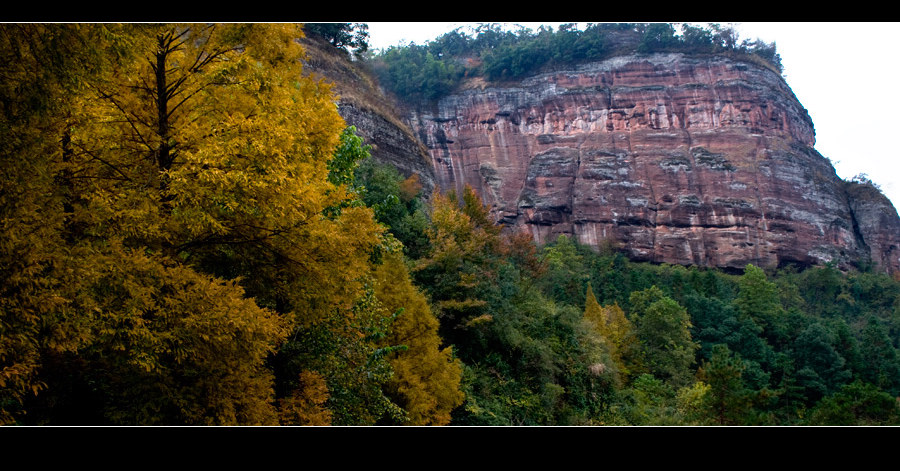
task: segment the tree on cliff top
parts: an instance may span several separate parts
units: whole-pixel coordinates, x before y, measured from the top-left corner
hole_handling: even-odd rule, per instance
[[[367,52],[369,47],[368,40],[369,36],[368,25],[364,23],[306,23],[304,26],[304,32],[311,36],[318,36],[324,38],[333,46],[346,52],[353,52],[356,56]]]

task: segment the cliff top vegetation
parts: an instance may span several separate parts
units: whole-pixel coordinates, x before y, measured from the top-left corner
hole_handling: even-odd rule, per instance
[[[589,23],[582,30],[575,24],[563,24],[555,30],[551,27],[541,27],[536,31],[522,26],[512,31],[497,23],[482,23],[468,31],[460,27],[422,45],[412,44],[391,47],[367,57],[382,85],[400,97],[410,100],[435,100],[458,88],[466,79],[477,77],[494,82],[517,79],[550,68],[606,59],[621,54],[668,52],[726,55],[735,59],[750,61],[779,73],[783,71],[775,44],[756,40],[741,39],[733,27],[714,24],[706,26],[664,23]]]

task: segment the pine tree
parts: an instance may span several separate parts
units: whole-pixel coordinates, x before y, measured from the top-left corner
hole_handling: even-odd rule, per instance
[[[664,295],[659,288],[653,286],[645,290],[633,292],[630,297],[635,333],[639,343],[640,357],[649,373],[677,387],[684,386],[691,382],[692,373],[690,368],[694,361],[694,354],[698,346],[692,339],[690,331],[691,325],[690,318],[686,310],[674,300]]]
[[[777,325],[783,315],[783,310],[776,285],[768,280],[764,271],[758,267],[748,264],[739,281],[740,290],[734,304],[742,316],[749,318],[762,327],[771,330]]]
[[[751,392],[744,384],[742,378],[744,366],[741,360],[737,355],[733,355],[725,344],[717,344],[712,349],[712,358],[704,363],[698,371],[697,377],[710,387],[705,396],[710,415],[718,425],[734,425],[741,424],[751,406]]]

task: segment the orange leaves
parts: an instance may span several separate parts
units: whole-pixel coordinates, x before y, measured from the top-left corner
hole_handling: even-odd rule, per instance
[[[419,196],[423,188],[420,182],[417,174],[414,173],[400,183],[400,197],[403,202],[408,202]]]

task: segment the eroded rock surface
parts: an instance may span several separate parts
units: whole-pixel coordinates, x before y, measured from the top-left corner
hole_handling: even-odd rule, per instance
[[[637,260],[740,269],[748,263],[767,266],[795,263],[805,265],[833,261],[845,267],[869,256],[882,270],[900,271],[900,219],[887,199],[857,201],[828,161],[814,150],[815,135],[811,119],[781,77],[770,69],[721,57],[696,58],[673,53],[647,56],[627,56],[539,75],[512,85],[472,89],[442,99],[432,111],[411,112],[406,121],[428,149],[436,183],[444,190],[472,185],[490,207],[495,217],[513,230],[530,232],[539,244],[551,241],[560,234],[570,234],[583,243],[597,246],[607,241],[618,245]]]

